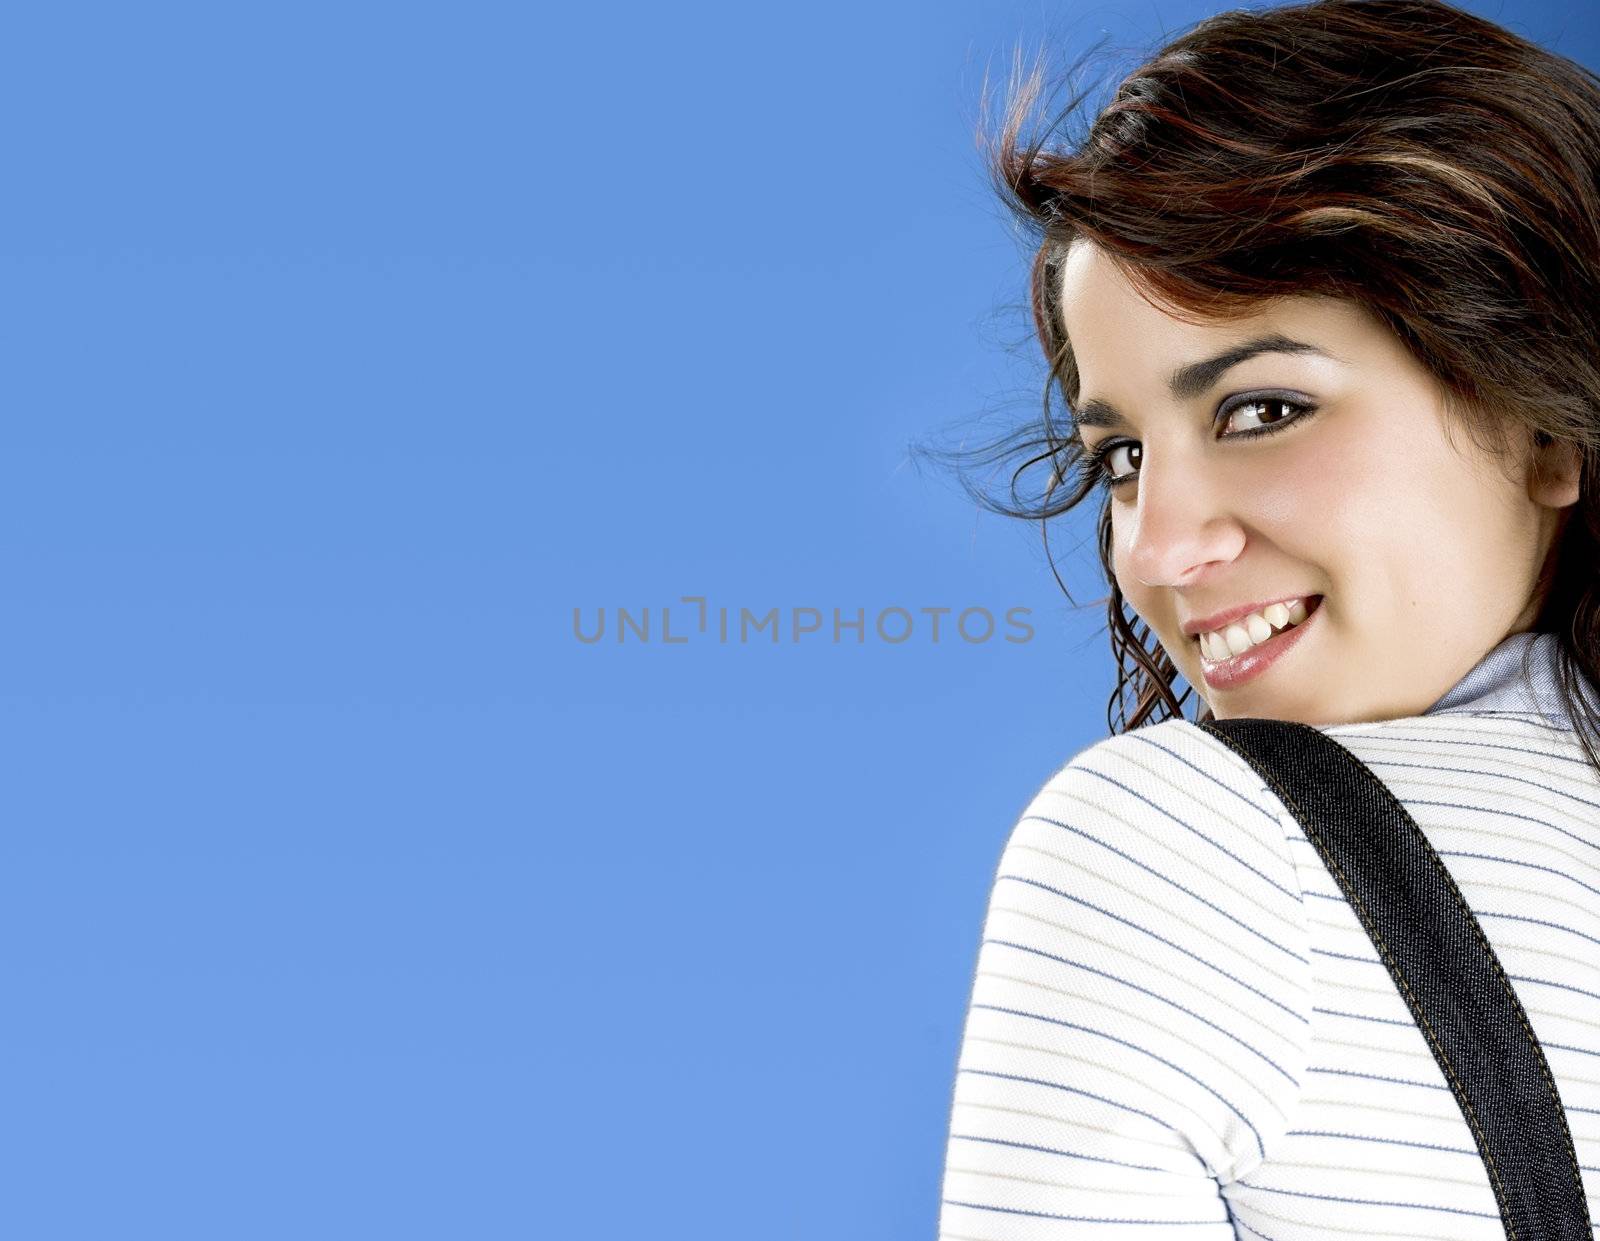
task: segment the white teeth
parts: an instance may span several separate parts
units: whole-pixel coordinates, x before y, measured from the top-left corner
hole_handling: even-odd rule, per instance
[[[1240,654],[1286,628],[1302,622],[1308,613],[1306,599],[1298,599],[1288,604],[1275,603],[1220,630],[1201,634],[1199,640],[1203,656],[1210,662],[1217,662]]]

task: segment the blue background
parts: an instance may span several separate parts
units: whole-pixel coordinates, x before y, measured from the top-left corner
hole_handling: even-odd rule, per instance
[[[1047,39],[1061,60],[1107,34],[1106,65],[1214,10],[1198,4],[989,4],[617,5],[15,5],[0,24],[2,425],[0,537],[8,675],[3,679],[5,1020],[0,1029],[0,1234],[25,1239],[406,1238],[931,1238],[954,1065],[988,885],[1011,822],[1051,771],[1104,734],[1112,667],[1087,507],[1052,538],[1077,609],[1054,586],[1035,528],[979,513],[948,474],[913,461],[908,445],[1002,430],[1036,411],[1042,373],[1022,303],[1028,248],[989,191],[975,143],[983,81]],[[926,607],[1030,608],[1031,642],[931,640]],[[1551,6],[1476,9],[1589,64],[1597,31]],[[782,640],[714,641],[716,608],[781,609]],[[864,642],[787,631],[796,607],[868,617]],[[889,606],[919,613],[907,642],[882,641],[871,620]],[[615,640],[616,608],[653,616],[650,640]],[[612,624],[605,641],[577,641],[574,611]],[[713,632],[698,635],[683,596],[705,596]]]

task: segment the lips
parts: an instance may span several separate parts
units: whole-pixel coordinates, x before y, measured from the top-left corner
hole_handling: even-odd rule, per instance
[[[1214,689],[1230,689],[1248,682],[1263,672],[1301,640],[1320,614],[1321,596],[1309,598],[1307,615],[1302,621],[1276,633],[1265,641],[1227,659],[1212,662],[1201,656],[1201,672],[1208,686]]]

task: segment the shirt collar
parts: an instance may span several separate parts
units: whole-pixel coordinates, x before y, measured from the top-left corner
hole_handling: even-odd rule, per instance
[[[1561,694],[1558,659],[1560,640],[1557,634],[1523,631],[1506,636],[1423,714],[1428,715],[1450,714],[1531,713],[1542,715],[1548,724],[1569,731],[1574,728]],[[1600,695],[1579,670],[1580,682],[1593,703],[1600,707]]]

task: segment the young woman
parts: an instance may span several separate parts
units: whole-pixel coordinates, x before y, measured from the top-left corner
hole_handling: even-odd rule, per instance
[[[996,183],[1040,238],[1031,294],[1051,382],[1069,410],[997,446],[1024,455],[1002,512],[1048,521],[1096,495],[1119,681],[1113,735],[1074,757],[1038,791],[1009,836],[993,883],[953,1090],[939,1229],[948,1241],[1161,1236],[1205,1238],[1504,1237],[1502,1218],[1470,1125],[1366,932],[1297,823],[1243,759],[1181,714],[1180,677],[1205,700],[1198,720],[1264,715],[1320,727],[1383,778],[1447,865],[1511,979],[1551,1068],[1595,1217],[1600,1218],[1600,204],[1600,78],[1467,12],[1427,0],[1324,0],[1294,7],[1226,13],[1198,24],[1126,78],[1076,145],[1018,140],[1039,92],[1038,73],[1019,85],[993,152]],[[1021,500],[1016,480],[1042,468],[1042,497]]]

